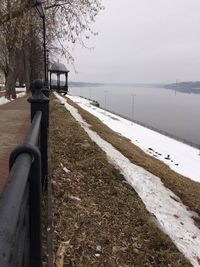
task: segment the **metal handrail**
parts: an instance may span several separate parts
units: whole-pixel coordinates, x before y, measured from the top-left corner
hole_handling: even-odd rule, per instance
[[[23,153],[18,156],[11,170],[9,177],[8,183],[0,198],[0,253],[0,260],[1,266],[5,267],[10,266],[8,267],[15,266],[11,259],[15,258],[13,252],[17,242],[19,241],[18,236],[16,236],[16,232],[20,219],[20,211],[22,204],[24,200],[24,195],[29,174],[31,167],[32,161],[32,157],[27,153]]]
[[[31,126],[26,137],[24,141],[25,144],[30,144],[36,146],[38,143],[38,138],[41,125],[42,113],[41,111],[37,111],[35,114],[33,119],[32,122]]]
[[[32,123],[23,144],[16,147],[12,152],[10,156],[9,166],[10,170],[8,181],[4,190],[0,196],[0,267],[42,267],[41,238],[41,199],[42,185],[47,176],[47,162],[44,162],[44,168],[42,165],[42,159],[48,160],[47,155],[47,142],[43,144],[41,142],[46,139],[48,128],[48,103],[49,99],[44,96],[41,91],[43,84],[41,81],[36,81],[33,85],[33,96],[28,100],[31,104],[31,113]]]

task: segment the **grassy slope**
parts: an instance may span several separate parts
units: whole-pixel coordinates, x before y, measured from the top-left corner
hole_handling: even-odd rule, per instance
[[[93,142],[84,131],[66,110],[58,103],[54,100],[51,104],[50,129],[50,145],[53,176],[53,208],[54,234],[54,249],[56,254],[58,247],[62,241],[70,241],[66,248],[65,259],[64,257],[65,266],[103,266],[107,267],[122,266],[172,266],[181,267],[190,265],[180,252],[176,248],[168,237],[160,231],[151,215],[146,210],[142,202],[136,193],[125,181],[117,169],[108,163],[105,153]],[[72,171],[66,174],[61,167],[60,162]],[[75,196],[81,199],[79,200],[74,198]]]
[[[92,115],[81,108],[72,101],[68,100],[69,103],[77,108],[82,116],[88,123],[92,125],[92,129],[98,133],[101,137],[110,143],[135,164],[141,166],[155,175],[161,178],[162,182],[178,196],[181,198],[182,202],[192,210],[196,212],[200,215],[200,184],[189,179],[177,173],[172,170],[165,164],[157,159],[150,156],[145,153],[138,147],[133,144],[127,139],[121,136],[115,132],[110,129],[98,119]],[[195,221],[198,222],[198,219]]]

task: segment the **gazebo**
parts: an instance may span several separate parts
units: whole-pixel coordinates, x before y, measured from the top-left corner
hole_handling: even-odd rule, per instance
[[[67,94],[68,90],[68,75],[69,71],[64,64],[57,62],[55,64],[54,62],[49,70],[50,74],[50,89],[54,89],[60,92]],[[57,85],[53,84],[52,83],[52,74],[56,74],[57,76]],[[65,84],[63,85],[61,84],[60,77],[61,75],[65,75]]]

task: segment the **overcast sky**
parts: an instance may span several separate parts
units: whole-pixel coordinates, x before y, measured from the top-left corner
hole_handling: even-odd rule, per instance
[[[76,74],[71,66],[67,66],[70,70],[70,80],[77,81],[100,82],[138,83],[168,83],[177,81],[194,80],[200,80],[200,0],[103,0],[105,9],[98,17],[92,28],[100,34],[90,39],[88,45],[96,47],[91,51],[78,47],[73,52],[75,59],[75,63],[78,74]]]

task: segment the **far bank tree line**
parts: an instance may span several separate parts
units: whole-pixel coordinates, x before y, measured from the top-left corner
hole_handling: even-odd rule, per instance
[[[34,8],[31,7],[28,0],[5,0],[0,2],[0,71],[4,74],[5,80],[6,98],[16,98],[15,86],[17,79],[20,84],[25,84],[28,90],[31,81],[43,77],[43,33],[42,20],[36,12]],[[69,61],[73,62],[73,58],[68,49],[68,45],[67,44],[79,42],[84,44],[84,39],[90,35],[95,34],[90,27],[90,23],[94,22],[95,18],[101,9],[102,9],[101,0],[75,0],[71,1],[65,0],[48,0],[43,2],[44,8],[45,8],[47,29],[46,30],[47,46],[52,56],[57,53],[65,55]]]

